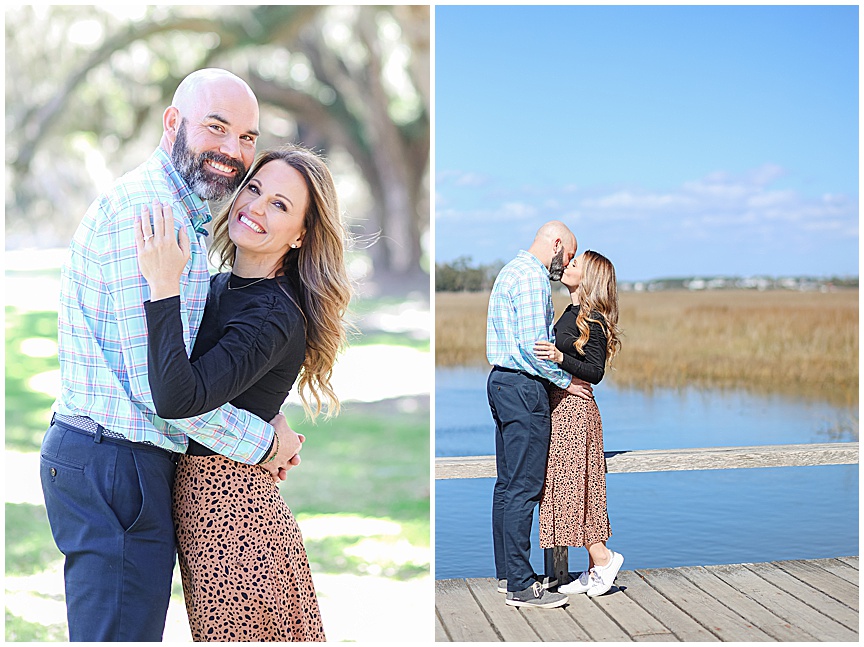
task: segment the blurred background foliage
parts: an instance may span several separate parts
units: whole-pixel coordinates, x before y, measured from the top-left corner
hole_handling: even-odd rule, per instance
[[[182,77],[199,68],[222,67],[247,80],[261,105],[259,150],[286,142],[302,143],[326,155],[336,178],[343,210],[355,234],[379,238],[352,259],[353,269],[377,295],[428,289],[430,106],[429,6],[118,6],[45,5],[6,9],[6,249],[65,247],[91,200],[115,178],[141,163],[159,145],[161,117]]]

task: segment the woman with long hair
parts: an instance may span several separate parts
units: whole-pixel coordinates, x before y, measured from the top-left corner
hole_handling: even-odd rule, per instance
[[[142,217],[140,232],[136,232],[140,267],[151,288],[151,300],[147,302],[149,381],[159,417],[180,418],[203,414],[229,402],[268,421],[276,417],[295,381],[308,418],[336,415],[340,403],[330,384],[332,369],[348,333],[345,317],[351,294],[344,258],[346,239],[332,176],[320,156],[298,146],[260,153],[228,206],[215,218],[212,254],[222,272],[214,274],[202,323],[190,357],[185,352],[178,285],[189,250],[183,227],[177,243],[170,210],[154,206],[152,231],[148,217]],[[197,641],[324,641],[325,635],[300,529],[269,473],[263,467],[235,462],[190,439],[188,452],[179,459],[174,488],[174,515],[185,600],[193,638]],[[262,463],[272,461],[279,452],[278,435]]]
[[[606,541],[611,535],[606,502],[605,466],[601,417],[595,401],[574,396],[552,384],[550,391],[552,430],[545,483],[540,504],[539,521],[541,547],[568,546],[586,547],[589,558],[589,568],[567,584],[559,586],[558,591],[567,594],[587,593],[590,597],[601,595],[609,590],[623,562],[623,556],[606,548]],[[538,357],[555,362],[572,375],[596,385],[602,380],[606,367],[617,354],[621,345],[618,323],[618,301],[615,271],[611,262],[599,253],[589,250],[571,260],[561,278],[561,283],[569,290],[571,302],[554,326],[555,342],[536,342],[534,351]]]

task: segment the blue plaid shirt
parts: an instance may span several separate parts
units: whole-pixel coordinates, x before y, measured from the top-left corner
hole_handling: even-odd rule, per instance
[[[209,288],[208,254],[200,234],[206,235],[203,225],[211,219],[207,205],[189,189],[161,147],[145,163],[121,178],[89,207],[71,242],[69,259],[62,269],[59,316],[59,358],[61,374],[61,393],[53,408],[60,414],[85,416],[135,442],[148,442],[171,451],[186,452],[189,437],[232,459],[246,463],[257,463],[268,452],[275,432],[270,425],[250,413],[227,404],[207,414],[187,419],[163,420],[156,415],[147,375],[148,347],[144,301],[149,299],[149,287],[139,271],[134,233],[135,221],[144,206],[150,207],[155,200],[172,205],[176,229],[185,224],[193,252],[181,279],[181,311],[187,355],[191,350],[201,322]]]
[[[564,389],[571,382],[571,377],[553,362],[536,358],[533,350],[534,342],[540,340],[553,341],[554,308],[548,269],[533,255],[523,250],[501,270],[495,281],[490,298],[487,321],[487,358],[490,364],[525,371],[546,379]]]

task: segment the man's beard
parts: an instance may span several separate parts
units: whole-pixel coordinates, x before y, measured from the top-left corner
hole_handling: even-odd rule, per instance
[[[181,176],[195,194],[204,200],[221,200],[232,194],[241,184],[246,173],[246,167],[242,162],[211,151],[206,151],[196,156],[189,150],[186,135],[186,120],[182,119],[171,154],[173,164]],[[226,166],[233,167],[237,172],[231,177],[216,174],[206,169],[204,164],[208,159]]]
[[[550,279],[556,281],[560,281],[566,266],[563,261],[564,253],[563,247],[552,259],[550,265]]]

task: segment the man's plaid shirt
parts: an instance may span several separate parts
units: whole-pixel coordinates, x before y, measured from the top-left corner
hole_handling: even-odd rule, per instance
[[[62,269],[59,317],[59,358],[61,374],[61,393],[53,408],[59,414],[85,416],[135,442],[148,442],[171,451],[184,452],[188,445],[187,435],[225,456],[244,463],[256,463],[265,455],[273,440],[274,430],[270,425],[250,413],[227,404],[214,411],[193,418],[165,421],[156,415],[147,376],[148,347],[144,301],[149,299],[149,288],[138,267],[134,228],[144,206],[152,207],[154,200],[172,205],[176,229],[185,223],[193,252],[181,279],[181,309],[187,353],[191,351],[203,314],[209,288],[209,275],[206,247],[197,234],[207,235],[202,225],[211,219],[208,206],[189,189],[164,150],[159,147],[145,163],[121,178],[89,207],[71,242],[69,259]]]
[[[523,250],[502,269],[495,281],[490,298],[487,321],[487,358],[490,364],[525,371],[546,379],[562,388],[567,388],[572,378],[553,362],[538,359],[533,352],[534,342],[540,340],[553,341],[554,310],[548,269],[533,255]]]

